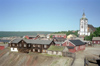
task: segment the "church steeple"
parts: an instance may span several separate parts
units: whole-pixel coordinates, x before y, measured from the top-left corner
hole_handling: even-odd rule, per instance
[[[86,18],[85,13],[83,8],[83,13],[82,17],[85,18],[85,16]]]
[[[84,11],[82,17],[85,18],[86,17]]]

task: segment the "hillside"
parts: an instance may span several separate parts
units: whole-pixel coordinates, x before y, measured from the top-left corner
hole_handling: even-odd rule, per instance
[[[23,53],[9,52],[11,51],[7,48],[8,49],[0,50],[0,66],[70,66],[71,61],[72,63],[72,58],[66,57],[52,56],[46,54],[36,53],[31,53],[29,54]]]
[[[26,31],[22,32],[14,31],[0,31],[0,37],[8,37],[15,36],[19,36],[32,35],[43,34],[47,35],[46,34],[54,33],[53,32],[45,31]]]
[[[65,35],[73,34],[77,36],[78,36],[78,30],[74,31],[74,30],[70,31],[66,31],[54,32],[54,34],[67,34]]]

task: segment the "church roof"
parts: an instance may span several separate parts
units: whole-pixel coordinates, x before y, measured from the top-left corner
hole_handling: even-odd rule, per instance
[[[88,32],[94,32],[96,30],[93,26],[93,25],[88,24]]]
[[[84,20],[88,20],[85,16],[85,15],[84,11],[81,19]]]

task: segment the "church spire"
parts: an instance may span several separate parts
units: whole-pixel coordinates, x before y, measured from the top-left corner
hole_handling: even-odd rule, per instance
[[[85,18],[85,15],[84,10],[83,8],[83,13],[82,17]]]

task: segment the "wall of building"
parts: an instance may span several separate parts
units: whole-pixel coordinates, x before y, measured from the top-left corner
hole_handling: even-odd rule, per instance
[[[62,52],[58,51],[59,52],[55,51],[47,51],[47,54],[52,55],[61,55],[62,57]]]
[[[18,52],[18,49],[16,48],[11,48],[11,51]]]
[[[95,44],[100,44],[100,40],[93,40],[92,43]]]
[[[3,50],[5,47],[4,46],[0,46],[0,50]]]

